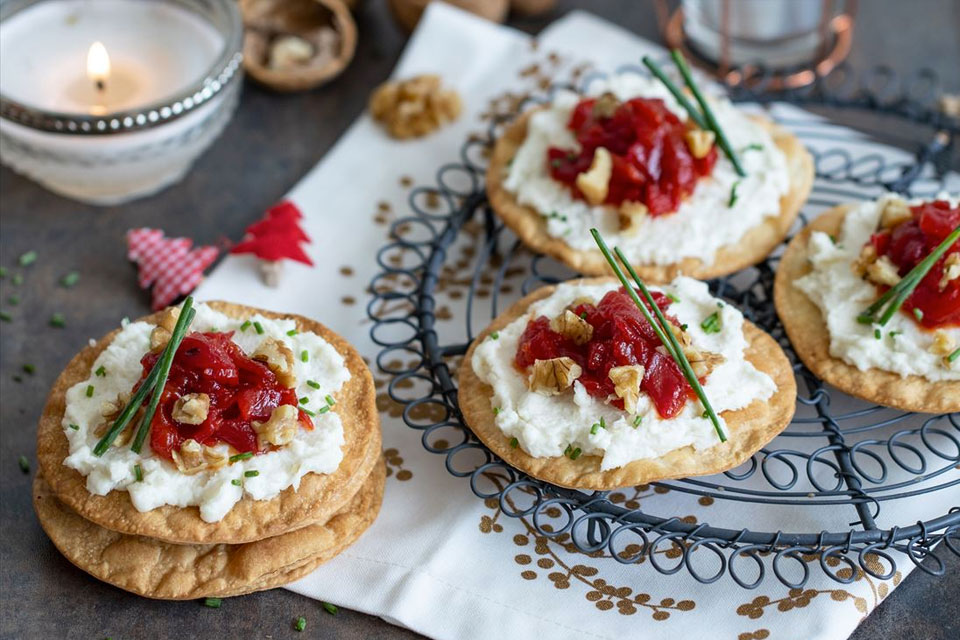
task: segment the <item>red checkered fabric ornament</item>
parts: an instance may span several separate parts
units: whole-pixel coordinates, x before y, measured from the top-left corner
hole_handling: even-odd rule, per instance
[[[301,243],[311,243],[310,238],[299,225],[303,216],[299,209],[290,201],[283,201],[269,209],[263,219],[247,227],[245,238],[231,249],[231,254],[253,254],[258,258],[270,262],[288,259],[312,266],[313,262],[301,247]]]
[[[193,241],[188,238],[166,238],[160,229],[140,228],[127,231],[128,259],[137,263],[139,272],[138,279],[139,286],[144,289],[152,286],[152,309],[158,310],[168,306],[181,296],[188,294],[196,288],[203,279],[203,271],[214,262],[220,250],[213,246],[204,246],[193,248]]]

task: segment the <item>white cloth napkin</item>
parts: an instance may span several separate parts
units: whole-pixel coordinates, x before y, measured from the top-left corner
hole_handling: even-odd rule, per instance
[[[849,586],[831,582],[812,564],[811,579],[803,591],[790,591],[769,575],[757,591],[742,590],[727,575],[712,585],[699,584],[683,571],[671,576],[660,575],[649,564],[623,565],[607,557],[591,557],[569,549],[567,543],[535,538],[530,522],[508,517],[472,495],[466,480],[454,478],[444,468],[444,457],[423,450],[419,432],[405,426],[380,385],[384,441],[391,473],[379,519],[353,547],[289,588],[299,593],[378,616],[431,637],[443,639],[676,637],[845,639],[903,576],[884,582],[862,575]],[[229,256],[198,289],[199,298],[228,300],[315,317],[346,337],[373,363],[379,351],[368,336],[371,325],[365,314],[368,281],[377,273],[376,251],[387,242],[385,222],[408,214],[407,196],[411,185],[434,185],[438,167],[457,158],[465,137],[486,127],[477,117],[489,108],[488,100],[511,89],[528,90],[536,80],[531,64],[548,69],[589,59],[599,70],[610,70],[663,50],[589,14],[574,12],[545,30],[534,49],[530,37],[433,2],[394,72],[397,78],[423,72],[440,73],[464,98],[465,112],[457,123],[421,140],[398,142],[389,138],[364,114],[329,153],[288,195],[303,211],[315,268],[290,264],[279,289],[261,285],[252,259]],[[649,490],[623,492],[650,513],[686,515],[721,526],[790,531],[843,530],[854,515],[849,507],[828,511],[744,504],[702,504],[693,496]],[[884,505],[880,522],[889,526],[941,514],[960,499],[956,488],[923,499]],[[440,332],[462,338],[462,301],[440,296],[454,318],[441,324]],[[818,119],[797,109],[779,106],[774,113],[800,130]],[[862,137],[843,131],[854,154]],[[814,443],[791,441],[788,445],[803,449]],[[909,571],[910,562],[900,557],[901,572]],[[815,197],[807,213],[821,209]],[[908,157],[891,149],[889,157]],[[560,63],[549,51],[562,52]]]

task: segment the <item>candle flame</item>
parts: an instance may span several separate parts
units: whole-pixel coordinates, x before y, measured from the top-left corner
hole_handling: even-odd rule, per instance
[[[102,89],[110,74],[110,61],[109,56],[105,47],[101,42],[97,41],[90,46],[87,58],[87,75],[96,85],[98,89]]]

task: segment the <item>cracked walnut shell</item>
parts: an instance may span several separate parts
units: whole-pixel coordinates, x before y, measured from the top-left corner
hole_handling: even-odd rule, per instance
[[[556,395],[570,387],[573,383],[582,373],[582,368],[572,359],[568,357],[559,357],[545,360],[535,360],[529,379],[529,387],[531,391],[547,395]]]
[[[440,76],[433,74],[424,74],[402,81],[388,81],[378,86],[370,97],[369,108],[374,119],[384,124],[389,134],[397,139],[404,139],[423,136],[458,118],[462,110],[462,100],[455,90],[443,88]]]

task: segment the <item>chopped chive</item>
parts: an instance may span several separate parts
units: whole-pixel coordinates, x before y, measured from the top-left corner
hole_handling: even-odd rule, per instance
[[[958,348],[946,357],[947,362],[951,363],[960,358],[960,348]]]
[[[679,298],[672,293],[667,293],[667,297],[673,302],[675,303],[679,303],[680,302]]]
[[[889,337],[894,338],[897,336],[902,334],[903,332],[899,330],[894,330],[889,332]]]
[[[76,285],[80,278],[80,274],[76,271],[71,271],[65,275],[61,278],[60,283],[63,287],[67,288],[71,288]]]
[[[755,150],[760,151],[764,149],[763,145],[759,143],[753,143],[748,145],[742,149],[741,153],[748,151]]]
[[[256,477],[260,474],[258,470],[248,470],[243,473],[244,477],[248,478],[252,477]]]
[[[61,313],[57,312],[52,314],[49,321],[50,326],[57,328],[61,328],[65,327],[65,316]]]
[[[496,330],[489,335],[490,339],[495,340],[497,340],[499,336],[499,334]]]
[[[20,300],[19,296],[15,294],[9,296],[7,300],[9,304],[15,306],[19,304]]]
[[[134,473],[136,482],[143,482],[143,474],[142,469],[140,464],[136,464],[134,467]]]
[[[493,407],[493,415],[496,416],[499,414],[500,410],[500,408],[498,407]]]
[[[605,429],[607,428],[606,425],[604,417],[601,417],[599,421],[599,423],[600,427]]]
[[[582,311],[580,314],[581,319],[587,320],[587,313],[586,311]]]
[[[338,613],[338,609],[335,605],[325,602],[321,602],[321,605],[325,611],[331,615],[335,615]]]
[[[23,382],[23,378],[19,375],[14,374],[12,377],[13,380],[18,383],[22,383]]]
[[[222,599],[215,597],[208,597],[203,600],[203,605],[210,608],[220,608],[222,603]]]
[[[306,349],[301,352],[300,358],[301,356],[301,361],[305,363],[309,361],[309,353]]]
[[[573,451],[569,456],[571,460],[576,460],[581,454],[581,449],[578,447],[573,450]]]
[[[309,397],[305,396],[301,397],[298,399],[299,404],[307,404],[309,401]]]
[[[875,339],[880,340],[882,336],[881,330],[877,327],[874,331],[874,335]]]
[[[913,314],[917,320],[918,321],[922,321],[924,316],[924,314],[922,310],[918,308],[914,307],[912,311]]]
[[[69,428],[73,430],[79,430],[79,425],[71,423],[71,424],[68,425]]]
[[[319,414],[323,414],[328,412],[332,408],[328,405],[325,405],[321,407],[317,410],[318,415]]]
[[[36,370],[35,365],[34,365],[30,363],[24,363],[22,366],[23,371],[28,374],[32,375],[34,374]]]
[[[831,234],[828,236],[833,245],[837,245],[838,239],[837,241],[837,237],[833,234]]]
[[[296,619],[294,623],[294,629],[298,632],[303,632],[306,627],[306,619],[301,616]]]
[[[296,329],[292,329],[286,332],[286,334],[287,336],[292,337],[298,334],[298,332]]]
[[[718,312],[714,312],[701,322],[701,329],[708,334],[719,333],[721,329],[721,323]]]
[[[12,321],[12,317],[10,314],[6,312],[0,311],[0,320],[7,322],[11,322]]]
[[[320,389],[321,385],[315,381],[311,380],[307,380],[307,385],[315,389]]]
[[[240,479],[232,479],[230,483],[234,486],[241,486],[242,483]]]
[[[595,423],[591,426],[590,433],[593,435],[597,434],[600,427],[599,423]]]
[[[724,308],[725,305],[724,304],[722,301],[718,301],[717,303],[717,307],[720,309]]]
[[[4,267],[0,267],[0,279],[2,279],[6,278],[8,272],[6,268]]]
[[[19,467],[23,474],[28,474],[30,471],[30,465],[29,461],[26,456],[20,454],[18,460]]]
[[[511,448],[517,448],[519,445],[518,438],[514,437],[510,440],[509,444]]]
[[[240,331],[245,332],[252,324],[253,323],[249,320],[245,320],[240,326]]]
[[[19,273],[15,273],[12,279],[12,284],[15,286],[19,286],[23,284],[24,280],[23,275]]]
[[[565,450],[564,451],[564,455],[567,456],[572,452],[573,448],[571,444],[568,444]]]
[[[636,428],[640,425],[642,421],[642,417],[641,415],[637,415],[634,419],[633,423],[633,427]]]
[[[106,371],[105,367],[101,365],[95,372],[95,375],[99,377],[105,377],[106,373]]]
[[[35,262],[37,258],[37,252],[32,250],[26,252],[20,256],[18,261],[20,266],[23,267],[29,266]]]
[[[728,208],[732,208],[736,203],[738,199],[738,188],[741,181],[736,181],[732,186],[727,204]]]
[[[325,396],[325,400],[328,405],[332,407],[336,404],[336,403],[335,399],[329,394]]]
[[[88,385],[85,391],[85,395],[89,398],[93,396],[95,389],[94,385]]]
[[[264,332],[264,330],[262,324],[258,321],[253,321],[253,325],[257,334],[261,334],[261,336]]]
[[[680,325],[680,329],[683,331],[687,331],[689,325],[685,323],[684,323]]]
[[[245,460],[250,458],[254,455],[253,452],[243,452],[229,457],[229,462],[233,463],[238,461]]]
[[[299,409],[308,415],[309,416],[314,417],[318,414],[317,413],[308,409],[302,407]],[[326,411],[324,410],[329,410],[330,409],[326,406],[321,408],[321,413]]]

